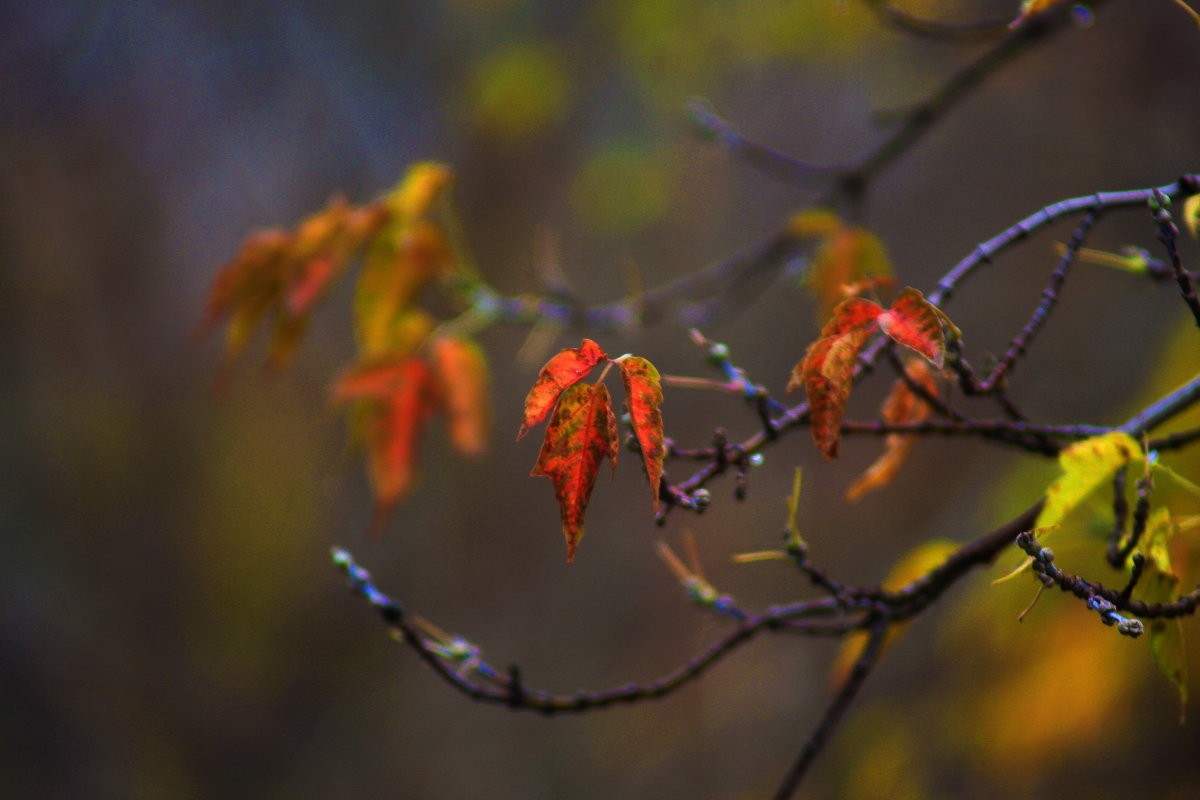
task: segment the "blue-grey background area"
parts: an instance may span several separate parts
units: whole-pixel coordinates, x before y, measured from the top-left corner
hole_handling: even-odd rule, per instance
[[[712,639],[722,624],[691,608],[654,554],[654,540],[694,531],[712,580],[755,608],[808,595],[811,587],[780,565],[731,566],[727,554],[775,546],[794,465],[806,466],[803,525],[817,558],[851,583],[876,583],[896,557],[930,535],[963,541],[1002,521],[989,497],[1020,460],[975,443],[929,441],[892,488],[848,508],[839,496],[878,452],[877,441],[849,440],[839,463],[823,464],[803,433],[772,447],[739,506],[728,480],[714,484],[714,506],[702,519],[678,513],[659,531],[631,460],[597,487],[576,564],[566,566],[550,483],[528,478],[538,437],[512,442],[532,369],[513,358],[528,332],[495,327],[480,338],[492,364],[496,430],[486,458],[464,464],[436,429],[424,443],[422,481],[381,540],[368,537],[370,493],[326,388],[353,351],[347,286],[320,313],[294,367],[279,378],[258,374],[254,351],[224,394],[214,392],[221,337],[192,338],[212,275],[256,228],[293,225],[338,192],[360,203],[391,187],[411,162],[437,158],[456,168],[455,202],[472,255],[490,281],[506,293],[536,292],[535,243],[542,227],[558,233],[566,279],[596,303],[626,293],[630,263],[654,286],[770,235],[817,193],[764,176],[698,140],[685,124],[685,102],[701,95],[749,135],[803,159],[840,164],[862,156],[888,129],[878,112],[904,110],[980,51],[980,45],[930,42],[883,27],[856,2],[674,0],[670,2],[185,2],[41,0],[0,4],[0,741],[0,795],[25,798],[718,798],[767,796],[823,707],[833,644],[788,638],[754,642],[692,687],[656,703],[552,720],[474,704],[453,692],[393,640],[329,565],[329,546],[350,547],[386,590],[445,629],[471,638],[498,667],[520,662],[528,684],[568,693],[661,676]],[[863,221],[885,240],[903,283],[926,288],[976,244],[1043,205],[1078,194],[1165,184],[1200,167],[1200,33],[1172,2],[1112,0],[1093,26],[1065,33],[987,82],[878,181]],[[1052,422],[1115,422],[1127,411],[1184,311],[1170,292],[1094,266],[1076,276],[1036,355],[1016,370],[1012,387],[1032,417]],[[1195,727],[1177,728],[1170,689],[1156,687],[1123,744],[1045,771],[1022,788],[1030,796],[1133,796],[1194,789]],[[954,592],[892,651],[864,693],[865,713],[815,768],[809,797],[847,796],[871,729],[956,699],[937,690],[947,651],[932,644],[964,595]],[[729,343],[739,364],[778,395],[816,329],[812,300],[782,279],[706,332]],[[1000,352],[1039,296],[1061,228],[990,269],[949,308],[979,352]],[[1004,777],[977,768],[953,729],[930,728],[914,749],[928,796],[1007,797]],[[672,390],[664,408],[669,432],[683,444],[703,445],[717,424],[741,438],[756,420],[735,398]],[[705,375],[706,366],[679,324],[601,337],[608,353],[637,352],[672,374]],[[489,72],[528,47],[539,105],[512,123],[504,104],[527,100],[520,83],[488,101]],[[1094,245],[1154,244],[1144,214],[1106,221]],[[926,3],[912,10],[964,20],[1016,13],[1014,2]],[[868,417],[887,387],[881,381],[855,398],[854,413]],[[564,332],[553,346],[576,345],[579,332]]]

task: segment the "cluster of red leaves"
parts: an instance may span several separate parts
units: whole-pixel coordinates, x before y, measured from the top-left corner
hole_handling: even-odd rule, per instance
[[[397,187],[380,199],[356,208],[339,198],[292,231],[272,230],[249,236],[237,257],[220,271],[213,284],[201,327],[206,330],[227,319],[225,373],[238,360],[256,329],[271,316],[274,322],[267,365],[274,370],[285,366],[297,350],[315,307],[352,263],[362,261],[353,304],[359,354],[356,363],[338,378],[332,390],[333,402],[347,406],[357,437],[367,451],[368,469],[376,498],[375,529],[380,530],[392,509],[414,485],[419,441],[435,411],[445,415],[452,444],[463,455],[478,455],[485,446],[488,426],[486,361],[476,344],[459,336],[434,334],[437,323],[419,304],[426,288],[462,268],[446,226],[438,215],[453,178],[449,170],[440,164],[426,163],[413,166]]]
[[[811,428],[814,441],[827,460],[838,456],[843,415],[853,386],[852,379],[857,357],[876,328],[900,344],[920,354],[936,368],[941,369],[945,354],[945,334],[943,324],[950,325],[941,311],[927,301],[917,289],[905,288],[888,311],[870,300],[853,296],[837,306],[818,339],[808,347],[805,357],[794,369],[788,387],[789,392],[803,386],[809,399]]]
[[[579,348],[564,349],[545,364],[526,398],[524,416],[517,439],[524,437],[531,428],[550,416],[540,453],[530,476],[547,476],[553,481],[567,547],[567,560],[570,564],[584,532],[584,516],[602,463],[607,459],[615,469],[620,444],[609,391],[600,380],[594,384],[581,383],[601,361],[617,365],[621,370],[630,420],[657,510],[665,450],[660,406],[663,398],[659,373],[649,361],[632,355],[611,360],[594,341],[585,338]]]

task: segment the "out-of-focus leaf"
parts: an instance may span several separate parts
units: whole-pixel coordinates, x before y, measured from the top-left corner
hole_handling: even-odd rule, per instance
[[[376,499],[376,506],[372,529],[380,534],[392,510],[414,485],[419,441],[433,408],[434,392],[431,372],[424,361],[416,357],[407,357],[355,369],[340,378],[335,387],[333,395],[336,402],[356,401],[363,443],[367,450],[370,476]]]
[[[615,417],[612,411],[609,394],[604,384],[582,384],[576,383],[565,390],[547,427],[544,442],[531,476],[545,475],[553,481],[560,508],[562,527],[567,547],[567,563],[572,562],[578,544],[584,533],[584,516],[601,463],[607,457],[615,470],[619,444]]]
[[[659,489],[665,454],[662,419],[660,409],[663,399],[660,376],[656,368],[644,358],[630,356],[619,361],[626,394],[626,400],[632,426],[642,455],[643,463],[652,492],[653,508],[657,513],[659,502]]]
[[[863,283],[872,279],[889,278],[892,274],[891,264],[882,243],[876,235],[862,227],[844,225],[831,212],[815,211],[798,215],[791,220],[791,231],[798,236],[822,235],[823,240],[812,260],[812,265],[806,283],[818,299],[820,319],[828,319],[834,308],[845,296],[844,287]]]
[[[672,179],[669,159],[651,147],[622,140],[602,147],[590,156],[577,173],[572,183],[571,202],[580,220],[594,230],[614,235],[631,235],[659,221],[672,207]]]
[[[487,399],[489,379],[486,359],[477,344],[467,339],[450,336],[438,336],[431,341],[430,356],[437,380],[441,402],[446,414],[450,439],[455,448],[464,455],[473,456],[481,454],[486,447],[490,418]]]
[[[1190,233],[1194,237],[1200,236],[1200,193],[1187,198],[1183,205],[1183,219]]]
[[[947,558],[959,549],[959,544],[952,541],[935,539],[922,543],[897,560],[880,586],[887,592],[899,592],[945,562]],[[857,632],[844,640],[831,668],[831,681],[836,685],[840,685],[859,656],[867,639],[866,632]],[[905,634],[910,623],[905,622],[890,626],[885,636],[882,653],[893,645]]]
[[[940,370],[945,356],[945,338],[940,317],[932,306],[917,289],[904,288],[889,310],[879,315],[878,320],[881,330],[898,343],[913,350],[926,358]]]
[[[1076,258],[1079,263],[1087,263],[1109,267],[1136,274],[1146,274],[1148,267],[1148,254],[1139,248],[1126,247],[1121,254],[1090,248],[1079,248],[1076,252]],[[1068,249],[1064,243],[1055,243],[1054,250],[1060,256],[1064,255]]]
[[[436,162],[421,162],[411,166],[402,180],[388,196],[386,202],[388,209],[400,224],[411,224],[431,214],[437,202],[445,196],[453,182],[453,172],[446,166]]]
[[[875,276],[861,279],[850,284],[845,284],[840,287],[842,297],[847,298],[864,295],[869,292],[875,292],[882,290],[889,292],[893,291],[898,282],[895,278],[886,276]]]
[[[594,340],[584,339],[580,347],[563,349],[543,366],[534,385],[526,397],[523,421],[516,440],[523,438],[531,428],[541,422],[551,410],[561,394],[568,388],[583,380],[606,355]]]
[[[810,424],[814,441],[827,460],[837,457],[840,440],[840,425],[852,386],[851,381],[855,360],[869,336],[876,319],[883,311],[876,303],[860,298],[851,298],[838,305],[832,317],[822,330],[822,336],[808,347],[805,357],[794,369],[787,388],[789,392],[803,385],[808,397],[810,408]]]
[[[268,368],[280,369],[290,360],[307,329],[310,314],[371,231],[379,215],[375,205],[353,210],[342,198],[334,198],[326,208],[303,221],[294,234],[281,231],[270,231],[253,235],[246,240],[238,256],[221,270],[213,284],[201,328],[208,328],[224,317],[230,317],[226,340],[226,364],[232,363],[242,352],[253,333],[269,314],[274,313],[275,321],[268,357]]]
[[[391,353],[397,349],[397,326],[404,318],[421,292],[437,277],[448,274],[454,267],[453,251],[441,227],[427,220],[419,220],[409,225],[391,225],[377,237],[368,251],[357,286],[354,311],[361,353],[369,357]]]
[[[843,227],[843,223],[838,215],[832,211],[818,208],[801,211],[791,217],[788,227],[791,234],[799,238],[828,237]]]
[[[389,396],[408,380],[412,369],[407,358],[385,360],[359,365],[343,373],[335,382],[332,392],[332,400],[336,403],[360,399],[382,399]]]
[[[1172,567],[1168,547],[1168,540],[1177,530],[1166,506],[1155,509],[1147,522],[1144,537],[1144,553],[1147,558],[1145,571],[1137,588],[1139,599],[1153,603],[1168,603],[1176,600],[1180,581]],[[1179,619],[1156,618],[1149,621],[1151,650],[1156,664],[1161,672],[1177,689],[1180,699],[1180,718],[1183,722],[1188,696],[1186,651],[1184,647],[1182,626]]]
[[[893,434],[887,436],[885,442],[885,452],[854,482],[845,495],[846,502],[854,502],[863,495],[887,485],[895,476],[904,463],[917,438],[914,434]],[[904,380],[898,378],[882,409],[882,419],[889,423],[913,423],[922,421],[928,417],[930,412],[929,404],[911,390]],[[914,359],[906,366],[907,375],[933,397],[938,397],[937,385],[926,361]]]
[[[1008,27],[1013,28],[1018,26],[1027,19],[1065,1],[1066,0],[1023,0],[1018,17]]]
[[[514,140],[533,136],[558,123],[565,117],[571,94],[571,78],[564,59],[553,48],[530,42],[517,42],[487,54],[473,67],[470,93],[472,110],[476,124],[487,133]]]

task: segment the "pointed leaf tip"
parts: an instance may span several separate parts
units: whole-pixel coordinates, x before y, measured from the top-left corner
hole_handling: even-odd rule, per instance
[[[808,396],[810,411],[810,425],[814,442],[827,460],[836,459],[839,450],[841,421],[851,392],[855,362],[882,311],[878,304],[855,296],[839,304],[829,322],[822,328],[822,337],[810,345],[802,362],[795,367],[787,391],[803,386]]]
[[[562,528],[567,547],[567,562],[571,563],[584,532],[584,516],[601,464],[607,457],[615,469],[619,444],[616,422],[608,391],[603,384],[575,384],[565,390],[548,425],[539,457],[530,476],[544,475],[552,479],[560,508]]]
[[[526,397],[523,421],[517,436],[518,441],[547,416],[565,390],[583,380],[606,355],[595,341],[585,338],[580,347],[563,349],[543,366],[533,387]]]
[[[658,512],[659,500],[659,490],[665,454],[662,420],[660,406],[663,401],[660,376],[656,368],[644,358],[632,356],[619,361],[626,394],[626,400],[632,426],[641,451],[645,471],[651,488],[654,512]]]

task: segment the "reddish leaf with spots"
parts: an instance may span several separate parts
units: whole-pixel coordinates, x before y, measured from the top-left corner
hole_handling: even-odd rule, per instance
[[[850,393],[855,360],[868,338],[882,310],[876,303],[860,298],[851,298],[836,306],[832,317],[822,330],[822,336],[808,348],[804,359],[794,368],[788,391],[804,386],[809,400],[811,429],[814,442],[828,460],[838,455],[841,422]]]
[[[597,364],[607,357],[596,342],[585,338],[579,348],[566,348],[550,359],[543,367],[534,386],[526,396],[524,417],[517,439],[523,438],[530,429],[545,419],[563,392],[585,378]]]
[[[663,400],[660,376],[656,368],[644,358],[631,356],[619,361],[626,394],[626,401],[631,423],[639,445],[647,477],[651,487],[654,511],[658,510],[660,484],[665,453],[662,418],[659,408]]]
[[[601,463],[608,457],[615,471],[619,443],[615,417],[612,411],[609,393],[603,384],[576,384],[563,391],[557,408],[548,425],[542,448],[531,476],[545,475],[553,481],[560,508],[562,527],[567,547],[567,563],[572,562],[578,544],[584,534],[584,516]]]
[[[903,290],[888,311],[879,315],[878,322],[883,332],[897,342],[919,353],[938,369],[942,369],[945,353],[945,338],[941,316],[936,308],[926,300],[921,292],[910,287]]]
[[[957,331],[941,311],[927,301],[919,291],[906,287],[889,310],[885,311],[876,303],[857,297],[850,298],[835,308],[832,317],[821,331],[821,337],[808,347],[805,357],[794,369],[787,388],[790,392],[803,385],[808,396],[810,408],[810,423],[814,441],[828,460],[838,456],[841,422],[851,391],[855,360],[877,324],[894,341],[917,352],[940,370],[945,358],[945,326]]]

